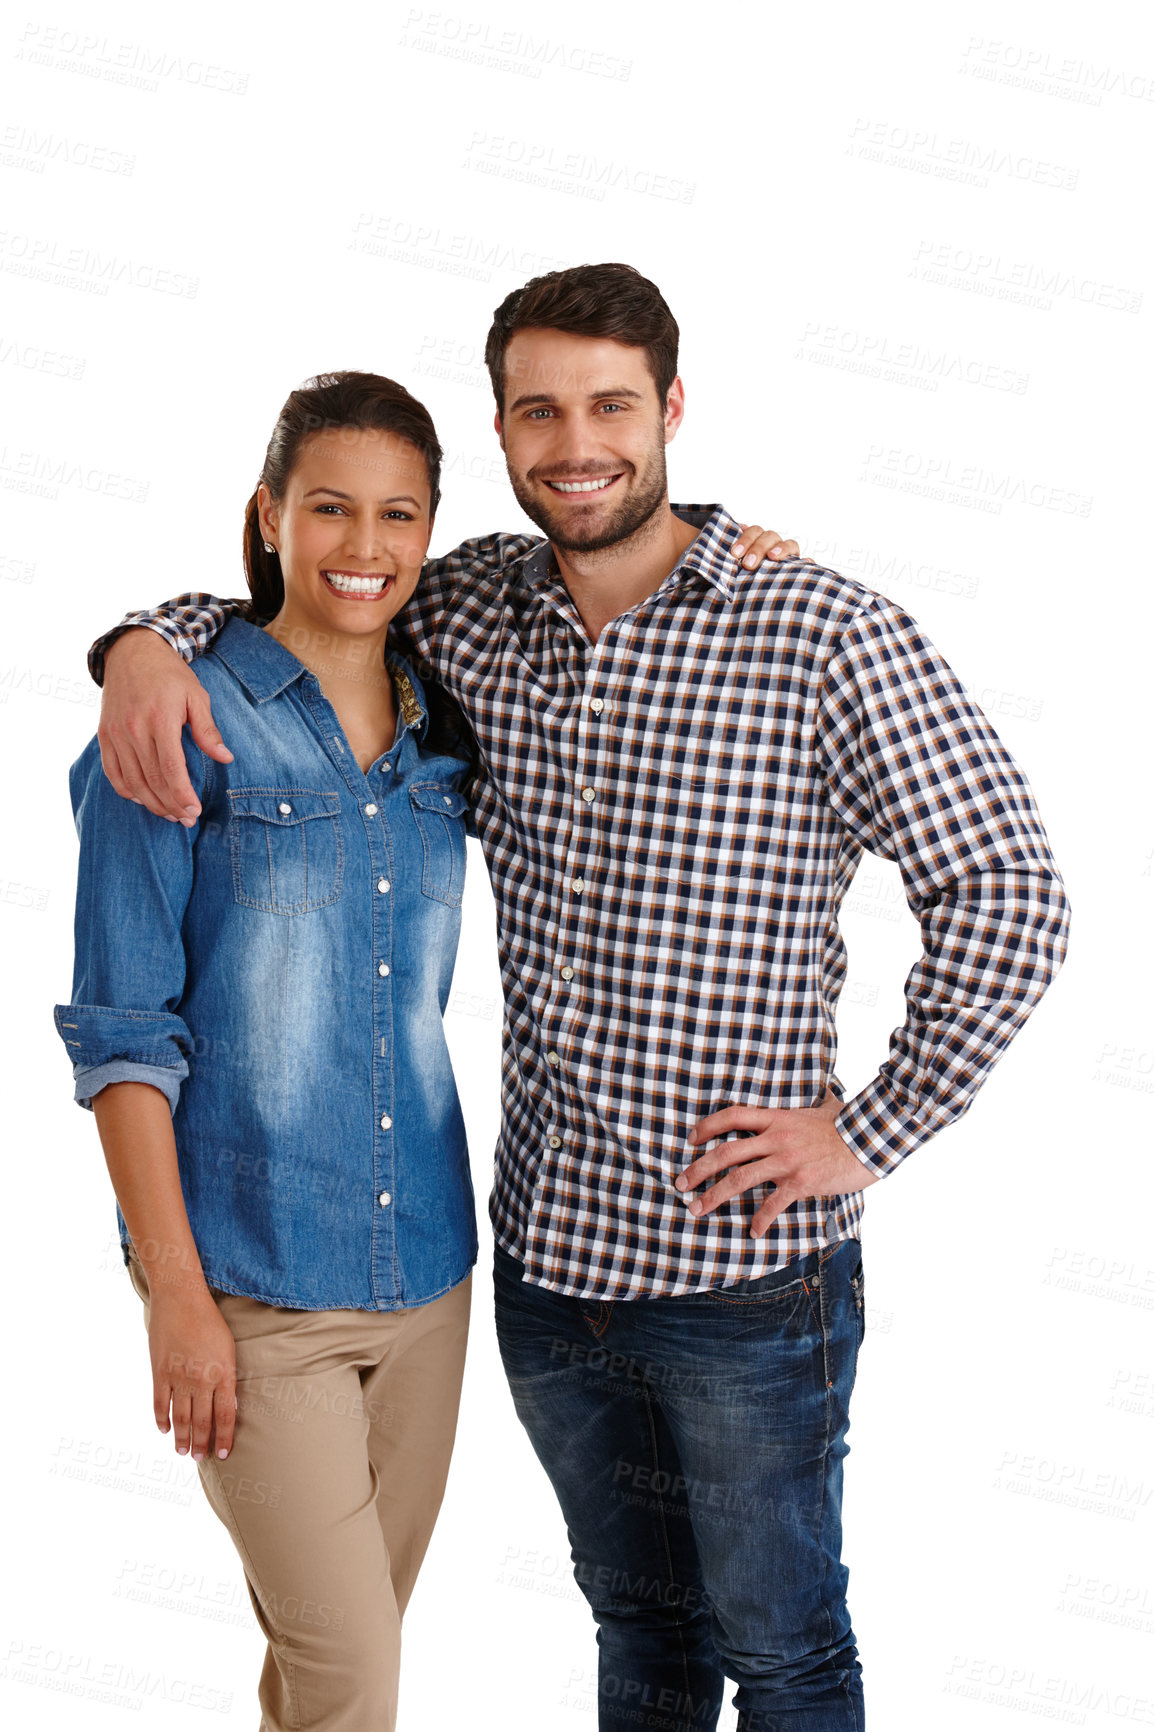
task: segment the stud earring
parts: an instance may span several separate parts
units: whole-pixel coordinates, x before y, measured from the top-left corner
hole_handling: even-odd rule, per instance
[[[264,551],[271,553],[275,551],[273,545],[266,540],[263,543]]]

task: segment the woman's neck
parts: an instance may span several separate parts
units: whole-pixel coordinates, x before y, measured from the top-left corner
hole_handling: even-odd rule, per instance
[[[319,628],[316,624],[285,606],[263,629],[316,675],[324,694],[336,713],[363,770],[394,742],[396,723],[396,703],[393,684],[384,660],[387,629],[371,636],[333,633]]]

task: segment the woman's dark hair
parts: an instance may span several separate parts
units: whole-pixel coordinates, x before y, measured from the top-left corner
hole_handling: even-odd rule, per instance
[[[279,414],[267,448],[259,479],[278,503],[283,499],[303,442],[311,436],[328,431],[337,439],[342,432],[374,430],[389,433],[412,444],[421,454],[427,466],[430,490],[430,516],[435,515],[440,497],[440,472],[443,453],[427,408],[398,383],[378,375],[357,371],[340,371],[311,377],[289,395]],[[255,488],[244,513],[243,563],[251,598],[247,614],[252,623],[271,621],[284,603],[284,587],[278,553],[266,553],[258,516],[257,492]]]
[[[505,353],[515,332],[530,327],[551,328],[571,334],[611,338],[623,344],[643,348],[662,407],[677,373],[679,329],[657,286],[631,266],[619,263],[577,266],[536,277],[508,296],[496,310],[484,352],[499,413],[503,415],[506,388]]]

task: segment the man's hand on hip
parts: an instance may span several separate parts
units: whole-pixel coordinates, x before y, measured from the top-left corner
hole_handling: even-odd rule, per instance
[[[206,754],[225,764],[233,758],[213,722],[208,694],[179,654],[149,627],[135,627],[125,631],[107,651],[99,736],[103,769],[118,794],[142,804],[153,813],[191,827],[201,809],[189,778],[180,735],[186,722],[195,741]]]
[[[679,1191],[691,1190],[721,1172],[726,1176],[688,1204],[690,1213],[701,1217],[732,1197],[771,1182],[777,1187],[754,1214],[750,1236],[761,1237],[775,1218],[790,1204],[811,1197],[834,1196],[859,1191],[881,1177],[866,1167],[839,1137],[833,1122],[844,1104],[828,1091],[821,1105],[807,1109],[770,1109],[730,1106],[697,1122],[690,1134],[690,1142],[699,1145],[731,1131],[752,1131],[758,1134],[723,1143],[698,1158],[674,1181]]]

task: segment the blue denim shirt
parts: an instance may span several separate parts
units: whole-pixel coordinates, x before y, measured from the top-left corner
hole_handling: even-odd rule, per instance
[[[235,761],[217,765],[185,735],[185,757],[203,812],[189,830],[116,795],[103,773],[95,737],[70,770],[70,788],[80,843],[72,1004],[55,1006],[55,1021],[74,1065],[76,1099],[84,1106],[111,1081],[140,1080],[162,1089],[171,1104],[182,1186],[192,1231],[208,1285],[286,1307],[388,1310],[419,1306],[461,1282],[476,1259],[477,1233],[465,1133],[442,1024],[458,938],[465,860],[467,755],[458,743],[432,748],[426,695],[406,662],[390,656],[399,709],[395,744],[363,773],[317,677],[259,626],[234,618],[194,666]],[[127,1262],[128,1233],[118,1206],[119,1235]]]

